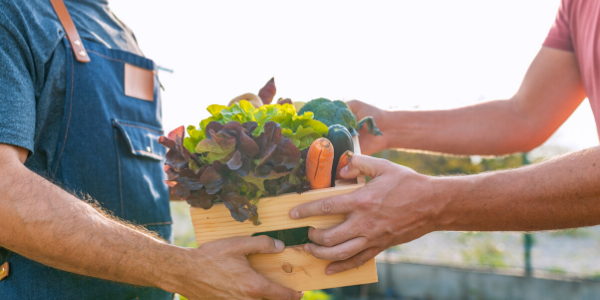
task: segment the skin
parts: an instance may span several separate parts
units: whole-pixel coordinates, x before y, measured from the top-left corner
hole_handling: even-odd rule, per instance
[[[355,155],[348,167],[341,170],[341,177],[353,178],[362,173],[373,178],[366,186],[350,194],[328,198],[298,206],[290,211],[290,218],[300,218],[330,214],[346,214],[348,219],[344,223],[328,229],[310,229],[309,238],[316,243],[304,247],[318,258],[335,261],[327,267],[326,273],[331,274],[358,267],[389,247],[411,241],[433,231],[522,231],[553,230],[595,225],[600,224],[600,189],[597,184],[600,180],[600,146],[571,153],[537,164],[512,170],[464,176],[436,177],[421,175],[408,168],[377,158]],[[542,144],[572,113],[586,97],[574,53],[543,47],[530,66],[517,93],[510,99],[493,101],[457,109],[433,111],[384,111],[356,100],[348,103],[359,119],[369,115],[373,116],[384,135],[376,137],[361,131],[360,142],[363,153],[370,154],[388,148],[405,148],[466,155],[502,155],[530,150]]]
[[[204,244],[197,249],[177,247],[169,244],[147,231],[108,217],[101,211],[73,196],[47,180],[32,172],[23,165],[28,153],[25,149],[0,143],[0,180],[0,245],[33,260],[58,269],[89,276],[138,285],[155,287],[180,294],[190,299],[301,299],[302,294],[269,281],[251,269],[245,255],[257,253],[277,253],[284,250],[283,242],[264,236],[226,239]]]

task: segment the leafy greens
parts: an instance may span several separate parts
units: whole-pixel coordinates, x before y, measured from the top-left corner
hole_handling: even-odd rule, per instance
[[[306,178],[304,165],[308,148],[314,140],[329,133],[326,125],[313,119],[314,115],[310,113],[298,116],[292,104],[273,104],[255,108],[248,101],[241,101],[229,107],[218,105],[212,105],[208,107],[211,117],[201,121],[199,129],[191,125],[186,129],[190,137],[185,137],[185,130],[183,126],[174,130],[166,137],[160,137],[159,142],[168,148],[165,164],[166,182],[174,193],[194,207],[211,208],[214,202],[222,201],[230,211],[233,218],[240,222],[250,220],[256,225],[260,224],[256,205],[260,197],[290,192],[303,192],[311,188]]]
[[[218,122],[224,125],[229,122],[234,121],[240,123],[253,122],[257,122],[257,127],[253,129],[252,134],[257,137],[264,131],[264,127],[267,122],[272,121],[278,124],[282,127],[284,135],[292,140],[294,144],[299,150],[303,150],[311,145],[313,141],[320,137],[328,135],[328,126],[321,122],[314,119],[314,114],[311,112],[307,112],[302,115],[298,115],[293,104],[286,103],[282,105],[278,104],[263,105],[259,108],[255,108],[247,101],[243,100],[229,107],[222,105],[210,105],[207,109],[212,116],[201,121],[198,129],[194,126],[188,126],[187,130],[190,137],[185,138],[184,145],[190,152],[194,152],[197,144],[207,137],[207,127],[210,122]]]

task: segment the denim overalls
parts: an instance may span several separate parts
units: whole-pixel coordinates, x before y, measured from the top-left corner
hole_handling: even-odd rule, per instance
[[[118,217],[157,232],[168,242],[171,238],[171,222],[168,189],[164,181],[163,158],[167,149],[157,143],[158,136],[163,136],[160,93],[156,67],[153,61],[127,52],[109,49],[97,43],[80,41],[86,49],[91,62],[85,63],[78,62],[71,43],[65,37],[64,42],[67,52],[67,81],[66,98],[60,139],[49,175],[64,188],[73,192],[87,194],[99,202],[101,206]],[[128,285],[75,274],[48,267],[28,259],[16,253],[10,253],[7,260],[10,265],[10,275],[0,282],[0,299],[172,299],[174,295],[158,289]],[[124,92],[125,72],[126,65],[153,71],[154,91],[153,99],[147,100],[126,96]]]

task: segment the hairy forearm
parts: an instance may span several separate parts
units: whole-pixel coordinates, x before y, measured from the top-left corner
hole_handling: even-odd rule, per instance
[[[180,265],[186,250],[171,245],[143,231],[105,216],[94,208],[25,168],[22,164],[16,162],[3,166],[3,174],[8,174],[0,178],[0,245],[31,259],[52,267],[75,273],[116,281],[139,285],[150,286],[167,285],[170,277],[164,273],[175,265]]]
[[[420,111],[392,111],[384,113],[383,124],[389,148],[396,148],[415,149],[447,153],[467,155],[501,155],[530,150],[543,142],[552,133],[541,130],[529,117],[517,113],[513,100],[497,100],[476,105],[450,110]]]
[[[600,224],[600,189],[597,184],[600,180],[600,146],[572,153],[538,164],[513,170],[458,177],[437,178],[433,180],[435,193],[430,202],[436,210],[439,230],[481,231],[528,231],[561,229],[595,225]]]

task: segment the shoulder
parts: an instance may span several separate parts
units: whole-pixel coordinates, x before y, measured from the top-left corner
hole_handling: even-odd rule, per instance
[[[564,13],[566,18],[575,20],[583,16],[592,15],[596,15],[600,7],[600,1],[576,0],[561,0],[560,5],[560,10]]]
[[[34,60],[38,62],[44,62],[51,56],[64,34],[62,27],[59,22],[49,1],[47,0],[0,0],[0,24],[3,28],[5,33],[10,35],[9,38],[20,46],[26,46],[27,54],[31,55]]]

